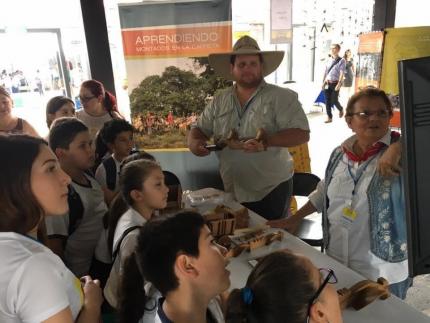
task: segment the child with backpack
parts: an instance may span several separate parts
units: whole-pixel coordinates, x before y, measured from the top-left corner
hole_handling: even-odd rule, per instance
[[[96,247],[103,229],[103,217],[108,210],[104,200],[103,192],[96,180],[86,172],[94,165],[94,152],[88,128],[79,120],[75,118],[59,118],[53,123],[49,136],[49,145],[56,155],[63,170],[71,177],[72,181],[69,187],[69,212],[63,216],[46,218],[46,225],[48,237],[48,244],[52,250],[63,258],[66,264],[75,275],[80,277],[89,273]],[[105,258],[109,258],[106,243],[104,243],[105,251],[101,250],[99,254],[106,254]]]
[[[134,130],[131,124],[125,120],[119,119],[114,119],[105,123],[98,136],[100,136],[105,145],[107,146],[108,150],[112,152],[112,155],[104,159],[98,167],[95,173],[95,178],[103,189],[106,203],[109,204],[112,200],[118,190],[119,172],[121,163],[130,153],[133,147],[133,132]]]
[[[124,261],[129,255],[133,253],[136,243],[136,238],[140,228],[152,217],[155,210],[161,209],[165,208],[167,203],[168,189],[164,182],[164,176],[161,168],[159,164],[153,161],[142,159],[128,162],[121,170],[119,185],[120,195],[112,202],[111,210],[109,215],[108,244],[112,249],[113,265],[105,288],[104,293],[106,299],[112,307],[116,308],[118,300],[117,291],[120,277],[122,273]],[[123,204],[128,205],[128,209],[125,213],[113,211],[124,209]]]

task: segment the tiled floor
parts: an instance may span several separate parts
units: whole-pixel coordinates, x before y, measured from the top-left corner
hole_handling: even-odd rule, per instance
[[[337,146],[345,139],[353,134],[346,124],[345,119],[338,119],[336,111],[334,114],[333,122],[328,124],[323,123],[326,118],[325,113],[317,112],[308,115],[311,132],[311,136],[309,144],[309,149],[311,160],[311,166],[312,172],[322,178],[331,152]],[[430,275],[422,275],[414,278],[414,286],[409,289],[407,295],[406,302],[415,308],[430,316]]]

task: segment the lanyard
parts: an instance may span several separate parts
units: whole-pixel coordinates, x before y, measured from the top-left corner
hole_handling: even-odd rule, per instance
[[[351,168],[351,164],[349,158],[348,161],[348,172],[350,176],[353,181],[354,185],[351,195],[351,203],[354,196],[356,187],[360,180],[363,174],[369,165],[372,161],[372,160],[376,158],[377,154],[370,158],[358,168],[356,173],[355,176],[352,173]]]
[[[245,114],[249,107],[252,103],[256,97],[259,92],[260,92],[262,88],[261,84],[242,108],[238,97],[236,93],[234,94],[236,102],[235,106],[239,121],[238,125],[239,129],[241,125],[241,120],[242,118]]]

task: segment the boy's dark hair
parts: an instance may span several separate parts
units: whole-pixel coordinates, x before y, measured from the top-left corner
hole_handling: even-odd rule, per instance
[[[40,222],[40,218],[44,215],[44,211],[34,195],[31,188],[31,174],[32,166],[39,153],[42,146],[48,144],[42,139],[24,135],[10,135],[8,136],[0,136],[0,150],[3,156],[0,159],[0,168],[2,172],[0,183],[0,232],[14,232],[22,234],[26,234]]]
[[[125,120],[121,119],[112,119],[104,124],[100,132],[101,137],[105,144],[112,144],[115,140],[118,135],[122,132],[134,132],[134,128],[133,127],[130,123]]]
[[[303,268],[303,263],[298,256],[287,252],[281,251],[270,254],[262,259],[252,271],[248,278],[246,285],[252,292],[253,299],[251,304],[245,304],[242,295],[242,290],[238,289],[233,290],[230,295],[228,300],[226,316],[226,323],[239,323],[246,322],[250,323],[265,322],[285,322],[286,318],[289,323],[301,323],[306,322],[307,314],[309,303],[316,290],[311,274],[307,269]]]
[[[53,123],[49,133],[49,145],[54,152],[58,148],[69,149],[69,145],[75,138],[80,132],[88,131],[88,128],[83,122],[76,118],[70,117],[66,117],[62,118],[56,119]]]
[[[160,291],[163,296],[179,287],[178,279],[174,271],[174,265],[178,254],[185,254],[195,257],[199,257],[199,239],[201,230],[205,224],[203,217],[199,213],[193,212],[182,212],[175,215],[168,217],[155,218],[144,225],[140,230],[135,251],[126,261],[124,267],[124,273],[121,277],[121,282],[119,292],[119,322],[138,322],[144,313],[144,306],[147,300],[143,286],[143,281],[149,281]]]

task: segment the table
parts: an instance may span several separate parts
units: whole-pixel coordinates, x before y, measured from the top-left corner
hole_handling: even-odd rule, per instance
[[[337,289],[348,287],[366,278],[305,243],[295,236],[285,232],[284,239],[280,242],[276,241],[270,245],[250,252],[245,252],[236,258],[232,258],[228,267],[231,273],[231,289],[243,287],[252,268],[249,264],[248,260],[263,256],[277,250],[288,248],[294,252],[307,256],[313,263],[317,267],[329,268],[333,269],[339,282],[333,286]],[[385,300],[377,300],[362,309],[358,311],[348,308],[343,311],[343,318],[345,323],[378,323],[382,322],[397,323],[413,323],[430,322],[430,318],[407,304],[395,296],[392,296]],[[250,227],[264,224],[266,220],[253,212],[249,210],[250,216]],[[234,210],[242,208],[243,206],[230,198],[226,197],[223,203]],[[209,203],[205,205],[197,207],[200,212],[204,212],[215,207],[215,205]]]

